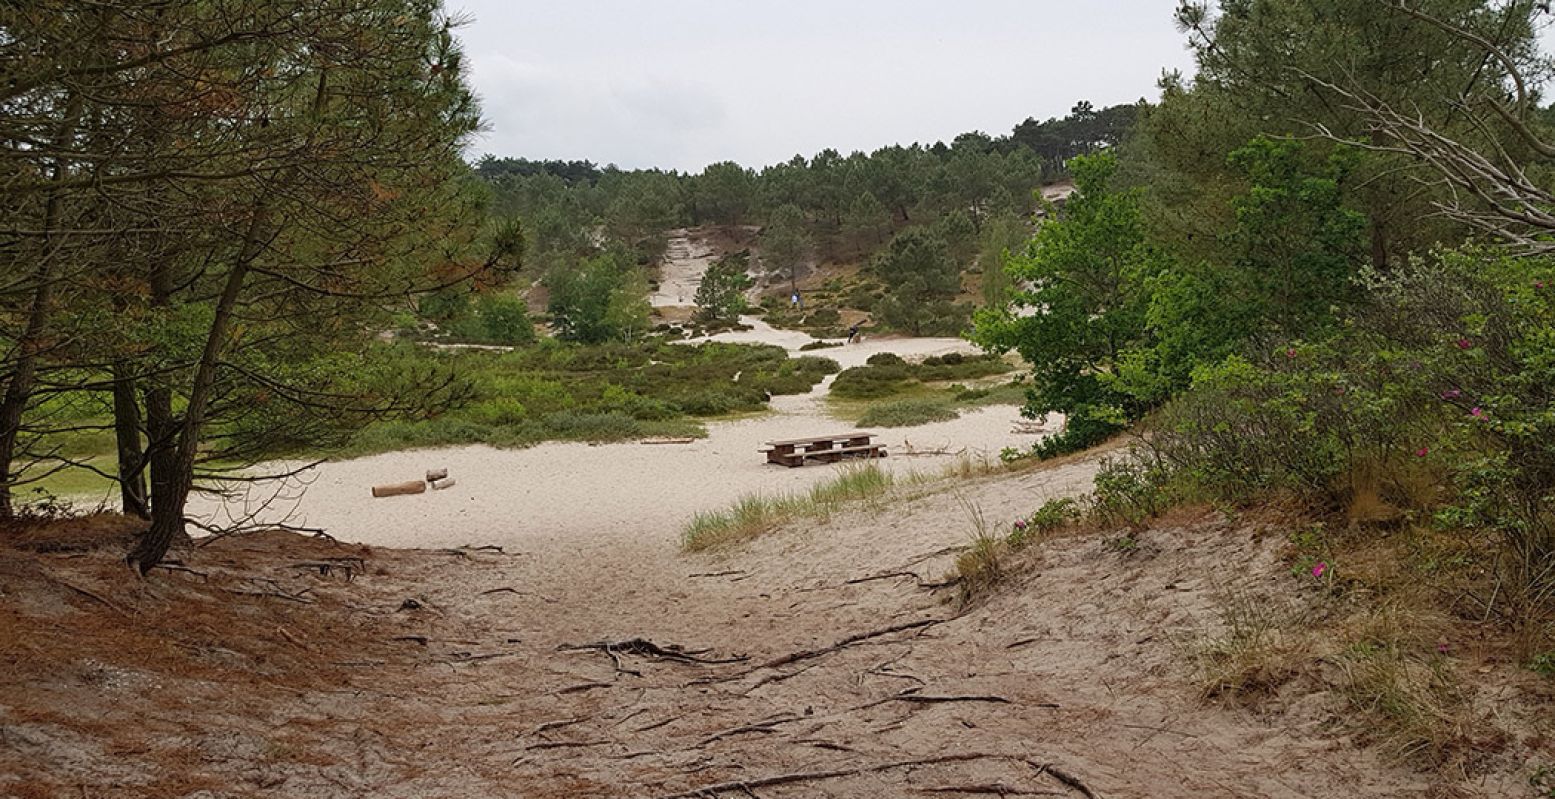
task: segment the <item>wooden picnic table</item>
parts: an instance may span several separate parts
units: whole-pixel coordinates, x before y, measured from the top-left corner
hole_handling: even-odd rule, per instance
[[[767,462],[792,468],[803,466],[807,460],[831,463],[847,458],[884,458],[887,454],[884,446],[873,442],[874,433],[865,431],[853,431],[829,435],[767,442],[768,449],[759,450],[767,455]]]

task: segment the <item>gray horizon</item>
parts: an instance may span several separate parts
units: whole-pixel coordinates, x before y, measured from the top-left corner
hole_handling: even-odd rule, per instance
[[[457,31],[489,130],[473,140],[468,154],[590,161],[627,168],[660,168],[696,172],[711,163],[730,160],[755,168],[832,148],[844,153],[898,144],[946,142],[969,130],[1000,136],[1027,118],[1062,117],[1081,99],[1099,106],[1156,98],[1163,70],[1191,72],[1192,60],[1171,18],[1172,5],[1142,0],[1077,3],[1054,0],[980,0],[957,7],[920,0],[854,0],[843,7],[814,0],[720,4],[705,0],[662,0],[651,4],[612,0],[585,0],[556,5],[498,0],[449,0],[449,11],[472,21]]]

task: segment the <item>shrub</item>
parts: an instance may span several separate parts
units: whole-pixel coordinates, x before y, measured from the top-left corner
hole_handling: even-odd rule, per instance
[[[880,403],[870,406],[858,422],[861,426],[872,427],[906,427],[956,419],[960,415],[947,401],[940,399],[914,397]]]
[[[872,366],[906,366],[906,361],[897,354],[889,352],[883,352],[870,355],[865,364]]]
[[[899,392],[910,375],[905,365],[885,366],[854,367],[842,371],[832,385],[831,392],[834,396],[850,399],[876,399],[890,396]]]
[[[1089,511],[1092,517],[1105,525],[1124,524],[1133,528],[1141,528],[1147,520],[1156,516],[1169,506],[1169,473],[1165,468],[1136,457],[1102,459],[1094,480],[1094,490],[1089,499]]]

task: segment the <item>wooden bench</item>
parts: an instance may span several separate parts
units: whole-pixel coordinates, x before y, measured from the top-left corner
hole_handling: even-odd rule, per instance
[[[874,433],[856,431],[833,435],[766,442],[770,448],[759,450],[767,455],[767,462],[792,468],[802,466],[809,460],[831,463],[848,458],[884,458],[887,454],[884,446],[873,443]]]

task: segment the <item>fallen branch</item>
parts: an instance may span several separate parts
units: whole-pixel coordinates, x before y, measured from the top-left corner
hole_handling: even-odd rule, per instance
[[[799,720],[802,717],[791,714],[784,714],[766,721],[743,725],[725,730],[709,736],[698,743],[696,747],[702,747],[727,737],[749,733],[760,733],[765,734],[775,732],[777,726]]]
[[[629,671],[620,666],[619,655],[623,654],[695,665],[712,665],[745,662],[750,658],[744,655],[727,658],[700,657],[710,650],[690,650],[680,645],[670,644],[662,646],[640,637],[621,641],[558,646],[557,651],[601,651],[608,655],[616,664],[618,671]]]
[[[990,784],[958,785],[951,785],[917,789],[919,793],[940,794],[950,793],[957,794],[988,794],[1000,796],[1058,796],[1063,794],[1058,792],[1021,789],[999,783]]]
[[[876,773],[903,768],[990,759],[1007,759],[1003,755],[964,753],[841,769],[790,773],[706,785],[686,792],[662,795],[656,799],[694,799],[727,792],[833,779]]]
[[[337,559],[314,561],[305,561],[292,564],[288,568],[311,570],[316,570],[320,576],[330,576],[338,569],[343,571],[347,582],[351,582],[358,570],[363,569],[364,565],[359,558],[342,558]],[[355,561],[354,565],[351,561]]]
[[[149,568],[154,569],[164,569],[171,572],[187,573],[197,577],[208,583],[209,577],[207,573],[195,570],[176,562],[164,562],[162,563],[154,564]]]
[[[523,592],[511,587],[504,586],[479,592],[478,596],[485,596],[503,593],[510,593],[518,596],[531,597],[539,599],[549,604],[557,604],[559,600],[540,594],[534,594]]]
[[[937,704],[971,702],[978,703],[1012,704],[1011,700],[1000,696],[990,695],[927,695],[915,693],[916,689],[909,690],[864,704],[853,709],[858,710],[864,709],[895,701],[923,704]]]
[[[44,574],[50,579],[71,590],[95,601],[122,615],[129,615],[116,604],[92,591],[75,584],[45,570]]]
[[[1028,765],[1036,769],[1039,774],[1048,774],[1060,782],[1078,792],[1088,799],[1099,799],[1098,795],[1081,780],[1052,763],[1040,763],[1029,760],[1024,760]]]
[[[612,683],[600,682],[587,682],[560,689],[555,693],[562,695],[584,692],[600,688],[607,688],[612,686]]]
[[[785,681],[804,673],[820,664],[811,664],[792,672],[781,672],[761,679],[741,693],[745,696],[766,685]]]
[[[246,591],[235,589],[221,589],[227,592],[235,595],[255,597],[271,597],[304,604],[314,604],[315,601],[304,596],[288,594],[280,591]]]
[[[566,748],[587,748],[609,744],[613,742],[609,740],[598,740],[594,741],[578,741],[542,742],[530,745],[526,747],[526,751],[531,751]]]
[[[922,582],[920,577],[916,573],[908,571],[893,571],[847,580],[845,585],[854,585],[868,582],[901,577],[908,577],[917,582]]]

